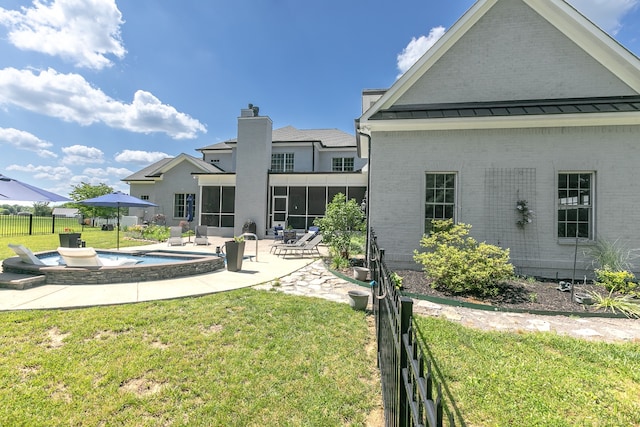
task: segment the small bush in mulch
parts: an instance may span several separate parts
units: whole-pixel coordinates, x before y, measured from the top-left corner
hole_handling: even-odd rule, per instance
[[[597,309],[592,306],[579,304],[571,300],[571,293],[569,289],[565,291],[559,290],[559,284],[554,281],[536,280],[529,278],[515,279],[500,285],[500,293],[496,296],[483,297],[478,295],[466,294],[456,294],[432,288],[432,283],[426,276],[424,272],[415,270],[398,270],[394,271],[403,278],[403,292],[409,294],[430,296],[472,303],[489,305],[506,309],[530,310],[556,312],[582,313],[586,312],[605,313],[606,309]],[[606,297],[609,293],[602,287],[589,282],[585,283],[580,282],[575,285],[575,293],[597,293]]]

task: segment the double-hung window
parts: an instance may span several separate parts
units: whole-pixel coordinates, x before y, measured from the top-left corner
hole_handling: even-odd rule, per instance
[[[455,221],[455,211],[456,173],[426,173],[426,180],[425,211],[425,232],[430,233],[432,225],[431,220],[440,220],[451,219]]]
[[[594,219],[593,221],[594,203],[593,197],[594,191],[594,173],[589,173],[580,172],[578,173],[558,173],[558,238],[580,238],[593,239]]]
[[[332,159],[332,172],[350,172],[354,170],[354,157],[336,157]]]
[[[195,194],[176,193],[174,196],[174,203],[173,218],[182,218],[186,217],[187,209],[187,198],[190,194],[195,201]]]
[[[294,153],[273,153],[271,159],[271,172],[294,172]]]

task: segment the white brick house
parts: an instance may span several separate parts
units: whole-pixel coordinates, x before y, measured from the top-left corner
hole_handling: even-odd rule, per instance
[[[256,225],[256,234],[262,239],[275,225],[290,226],[296,229],[308,229],[316,218],[324,215],[327,203],[339,192],[360,202],[365,198],[367,180],[366,169],[367,161],[357,156],[356,137],[336,129],[299,130],[291,126],[273,130],[271,118],[257,114],[257,108],[242,109],[238,122],[238,136],[232,139],[198,149],[202,156],[198,158],[183,153],[175,158],[162,160],[123,179],[130,184],[130,194],[153,201],[161,206],[153,212],[165,214],[167,225],[175,225],[185,220],[188,195],[195,197],[194,225],[207,225],[211,235],[230,236],[241,234],[244,223],[252,220]]]
[[[640,60],[562,0],[480,0],[408,71],[387,90],[363,91],[363,114],[356,122],[359,150],[369,161],[369,221],[391,266],[417,268],[411,257],[431,219],[451,218],[455,221],[471,224],[474,238],[511,249],[511,258],[519,273],[552,277],[572,277],[576,255],[578,278],[590,272],[590,261],[584,251],[598,239],[616,240],[630,248],[640,248],[640,171]],[[515,205],[523,199],[535,213],[530,223],[520,226],[521,215]]]

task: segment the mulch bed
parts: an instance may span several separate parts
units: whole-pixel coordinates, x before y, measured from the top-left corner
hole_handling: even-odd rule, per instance
[[[597,313],[604,313],[603,309],[597,310],[590,306],[585,306],[572,301],[570,292],[560,291],[558,283],[550,281],[517,280],[505,284],[503,291],[498,297],[488,298],[455,295],[431,288],[429,281],[421,271],[407,270],[394,271],[403,278],[403,293],[431,296],[470,303],[489,305],[506,309],[529,310],[557,312],[567,312],[584,313],[585,311]],[[598,292],[596,293],[607,295],[606,291],[601,287],[588,282],[585,284],[580,282],[575,285],[575,293]]]

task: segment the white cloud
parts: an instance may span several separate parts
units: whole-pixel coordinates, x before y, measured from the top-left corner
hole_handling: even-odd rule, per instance
[[[35,179],[42,179],[58,181],[67,181],[72,174],[71,170],[64,166],[49,166],[29,164],[25,166],[17,165],[10,165],[5,169],[16,171],[31,173]]]
[[[445,27],[439,26],[431,29],[428,36],[421,36],[416,39],[415,36],[397,57],[397,67],[401,73],[398,77],[403,74],[419,59],[423,56],[425,52],[435,44],[445,33]]]
[[[96,178],[109,179],[121,179],[121,178],[132,174],[133,172],[125,168],[120,168],[109,167],[105,168],[86,168],[82,173],[88,176]]]
[[[25,150],[35,152],[39,156],[45,158],[54,158],[58,155],[47,149],[53,145],[53,144],[47,141],[43,140],[28,132],[12,128],[0,128],[0,144],[5,143],[9,144],[20,150]]]
[[[136,150],[125,150],[115,155],[115,160],[119,162],[126,163],[132,163],[144,165],[148,165],[168,157],[172,157],[167,154],[162,152],[151,152]]]
[[[175,139],[195,138],[199,132],[206,133],[206,127],[197,120],[186,114],[178,112],[174,107],[163,103],[151,93],[138,89],[131,104],[122,103],[108,96],[99,89],[95,88],[79,74],[61,74],[53,69],[41,71],[37,74],[30,70],[20,70],[13,68],[0,69],[0,104],[11,104],[34,112],[85,125],[96,123],[103,123],[110,127],[140,133],[163,132]]]
[[[640,0],[568,0],[574,7],[604,30],[614,35],[622,28],[622,20],[624,16],[638,6]]]
[[[126,53],[120,35],[120,27],[124,22],[114,0],[57,0],[49,1],[33,0],[33,7],[22,7],[20,11],[0,9],[0,23],[9,28],[8,40],[19,49],[35,51],[73,61],[76,66],[94,69],[100,69],[112,65],[112,61],[106,55],[112,55],[122,59]]]
[[[65,155],[62,161],[63,164],[76,165],[95,163],[104,163],[104,153],[98,148],[79,145],[75,145],[67,147],[63,147],[62,150]]]

